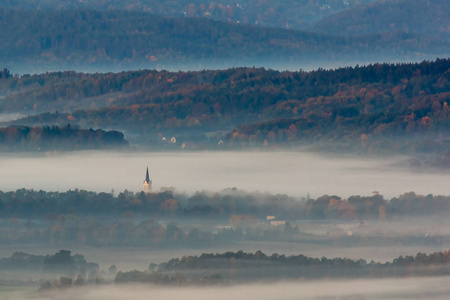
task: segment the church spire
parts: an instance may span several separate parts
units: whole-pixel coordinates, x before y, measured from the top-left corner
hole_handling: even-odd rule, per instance
[[[148,167],[147,168],[146,173],[146,178],[145,180],[148,184],[150,181]]]
[[[151,192],[152,186],[152,182],[149,177],[149,175],[148,166],[146,172],[146,177],[144,182],[143,187],[144,192],[149,193]]]

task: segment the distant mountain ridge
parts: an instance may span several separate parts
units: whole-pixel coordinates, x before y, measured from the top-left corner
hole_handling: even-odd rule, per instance
[[[158,1],[154,0],[113,0],[91,1],[57,0],[19,0],[13,1],[5,0],[0,2],[0,8],[17,9],[46,10],[59,9],[57,10],[90,9],[103,11],[108,10],[122,10],[144,12],[162,16],[181,17],[197,17],[233,23],[261,25],[270,27],[291,28],[300,29],[324,17],[337,12],[375,1],[376,0],[327,0],[326,2],[316,1],[274,0],[269,1],[241,0],[221,0],[217,1],[191,0]]]
[[[146,68],[164,68],[168,65],[199,64],[204,66],[196,69],[209,68],[209,63],[226,62],[237,65],[243,64],[248,65],[268,64],[272,61],[291,65],[319,61],[336,61],[378,59],[385,60],[408,60],[415,61],[440,56],[450,52],[450,40],[426,39],[409,34],[374,35],[358,37],[338,37],[310,32],[225,23],[203,19],[162,17],[145,13],[121,11],[64,10],[58,11],[41,11],[0,9],[0,41],[0,65],[23,73],[53,69],[79,69],[88,68],[93,71],[105,68],[139,69]]]
[[[328,34],[339,35],[355,35],[380,34],[399,31],[399,32],[414,33],[446,39],[450,38],[450,4],[448,0],[381,0],[376,2],[356,7],[328,16],[314,24],[311,28],[316,31]]]

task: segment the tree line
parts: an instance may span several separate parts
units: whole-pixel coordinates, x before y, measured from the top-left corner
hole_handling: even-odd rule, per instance
[[[105,283],[110,282],[102,276],[113,277],[116,284],[131,283],[140,283],[166,285],[196,285],[229,284],[268,280],[342,278],[369,278],[423,276],[440,276],[449,275],[450,251],[445,251],[428,254],[420,252],[413,256],[400,256],[386,263],[372,261],[368,262],[363,259],[352,259],[339,257],[333,258],[322,257],[322,258],[309,257],[302,254],[288,256],[276,253],[267,255],[261,251],[249,253],[243,251],[219,253],[206,253],[196,256],[186,256],[171,259],[158,265],[151,263],[147,270],[118,271],[114,264],[108,270],[109,274],[104,271],[100,271],[97,263],[87,263],[83,256],[79,254],[72,255],[70,250],[61,250],[53,255],[36,255],[19,252],[14,253],[10,258],[0,258],[0,264],[3,270],[12,270],[22,272],[28,272],[33,271],[44,274],[64,275],[59,280],[43,281],[40,290]],[[49,272],[46,267],[56,268]]]
[[[440,245],[449,240],[446,235],[404,235],[392,233],[372,236],[367,232],[364,221],[385,221],[411,217],[440,215],[450,210],[450,198],[445,196],[420,195],[410,192],[388,200],[380,195],[366,196],[353,196],[343,200],[337,196],[323,196],[316,199],[296,199],[284,195],[256,194],[226,191],[222,193],[199,193],[189,196],[167,192],[150,194],[123,192],[116,196],[108,193],[98,193],[76,190],[62,193],[27,190],[23,189],[12,192],[0,192],[0,216],[2,224],[0,231],[0,244],[38,244],[58,246],[71,245],[83,245],[101,247],[122,246],[145,247],[156,249],[191,248],[197,249],[243,241],[284,241],[325,245],[367,246],[375,243],[380,245],[399,244],[431,244]],[[353,232],[349,235],[337,226],[328,226],[326,236],[317,236],[306,232],[298,220],[325,220],[344,223],[352,227]],[[216,220],[215,226],[187,226],[191,220]],[[279,226],[271,225],[266,216],[272,216],[283,222]]]
[[[53,126],[32,127],[24,126],[12,126],[0,128],[0,151],[52,151],[61,150],[66,151],[90,149],[122,148],[128,146],[128,142],[124,138],[124,134],[117,131],[106,131],[99,129],[95,130],[91,129],[81,129],[76,126],[74,128],[69,124],[63,127]]]
[[[10,258],[0,258],[0,265],[2,270],[17,271],[30,272],[30,271],[46,273],[55,273],[71,275],[75,275],[81,273],[85,276],[91,272],[96,273],[99,271],[99,266],[97,263],[87,262],[83,255],[79,254],[72,254],[70,250],[61,250],[51,255],[35,255],[22,252],[14,252]]]
[[[267,193],[252,193],[231,189],[216,193],[198,192],[190,196],[170,191],[156,192],[148,194],[143,192],[134,193],[125,190],[117,195],[110,193],[99,193],[82,190],[73,190],[65,192],[48,192],[23,189],[7,192],[0,191],[0,217],[17,218],[45,218],[50,220],[55,219],[60,215],[87,216],[123,216],[125,211],[134,216],[149,216],[167,218],[210,218],[228,220],[234,215],[250,215],[258,219],[263,219],[270,214],[285,220],[315,219],[320,220],[339,220],[384,219],[396,217],[434,214],[450,210],[450,197],[438,195],[418,195],[412,191],[390,199],[386,199],[381,195],[376,193],[370,196],[353,196],[343,199],[337,195],[332,196],[326,195],[313,199],[300,199],[281,194],[275,195]]]
[[[16,252],[7,258],[0,258],[0,266],[2,271],[12,271],[20,273],[32,274],[39,274],[47,277],[49,276],[56,277],[60,276],[60,279],[48,280],[41,278],[40,291],[58,288],[66,288],[74,286],[81,286],[87,284],[98,284],[103,282],[103,275],[97,263],[91,262],[87,262],[83,255],[79,254],[74,254],[69,250],[60,250],[54,254],[48,255],[37,255],[20,252]],[[113,277],[116,272],[115,266],[111,266],[109,270]]]
[[[369,262],[363,259],[354,260],[347,258],[318,258],[308,257],[302,254],[287,256],[275,253],[269,256],[260,251],[253,253],[247,253],[242,251],[211,254],[204,253],[199,256],[185,256],[167,261],[158,265],[150,265],[149,270],[139,271],[119,272],[115,278],[114,283],[126,283],[135,282],[157,284],[182,285],[197,284],[216,284],[257,281],[262,280],[279,280],[304,278],[311,279],[333,278],[390,277],[421,276],[436,276],[449,274],[450,252],[446,251],[429,254],[419,253],[414,256],[399,257],[390,262],[382,263],[373,261]]]

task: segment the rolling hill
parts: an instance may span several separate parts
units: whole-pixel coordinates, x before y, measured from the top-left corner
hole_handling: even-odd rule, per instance
[[[237,68],[219,71],[175,72],[148,70],[100,74],[88,74],[72,72],[60,72],[37,75],[13,76],[0,80],[0,90],[4,95],[0,103],[3,112],[29,114],[26,118],[2,123],[6,126],[12,125],[41,126],[74,124],[83,128],[102,128],[122,131],[130,142],[156,149],[169,146],[162,140],[162,136],[175,136],[179,144],[169,145],[174,149],[181,149],[181,144],[185,143],[185,148],[198,149],[204,147],[216,149],[219,139],[223,140],[225,148],[274,147],[295,147],[305,145],[318,145],[326,149],[375,154],[438,154],[447,162],[450,130],[450,59],[439,59],[432,62],[401,64],[380,64],[307,72],[283,72],[254,68]]]
[[[435,37],[446,41],[450,36],[450,6],[447,0],[435,0],[431,1],[417,0],[382,0],[372,3],[356,7],[328,16],[314,24],[311,29],[323,33],[335,35],[355,35],[382,34],[395,32],[399,32],[419,34],[425,37]]]
[[[191,0],[158,1],[152,0],[113,0],[91,1],[56,0],[24,0],[14,1],[6,0],[0,2],[0,8],[36,10],[57,10],[90,9],[103,11],[108,10],[122,10],[144,12],[162,16],[181,17],[195,17],[233,23],[261,25],[268,27],[291,28],[300,29],[324,17],[337,12],[375,1],[376,0],[329,0],[324,3],[317,1],[306,1],[284,0],[261,1],[247,0],[236,1],[232,0],[213,1]]]
[[[170,66],[175,69],[191,69],[220,68],[221,64],[229,65],[267,65],[273,64],[298,65],[314,62],[363,61],[379,59],[388,61],[409,60],[413,61],[445,55],[450,49],[450,41],[430,38],[426,39],[410,34],[373,35],[358,37],[337,37],[309,32],[226,23],[204,19],[162,17],[146,13],[121,11],[63,10],[14,10],[0,9],[0,38],[2,42],[0,46],[0,65],[20,73],[41,72],[48,70],[74,69],[91,71],[154,68],[163,69]]]

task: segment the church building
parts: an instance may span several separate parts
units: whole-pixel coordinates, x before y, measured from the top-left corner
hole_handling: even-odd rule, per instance
[[[143,191],[146,193],[150,193],[152,189],[152,182],[149,177],[149,173],[148,168],[147,166],[146,176],[143,186]]]

